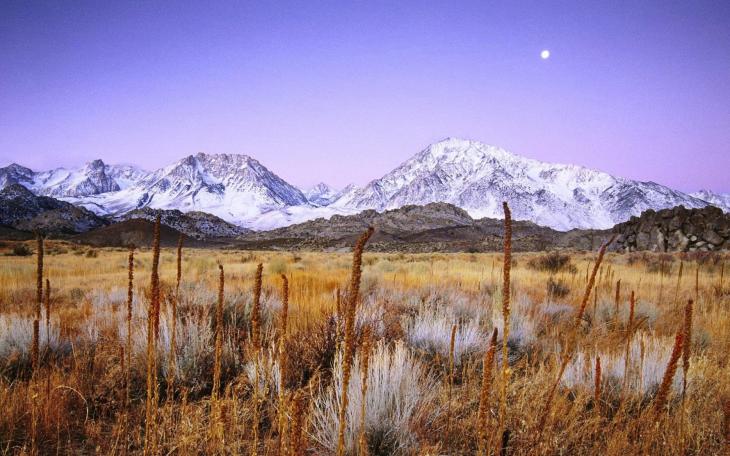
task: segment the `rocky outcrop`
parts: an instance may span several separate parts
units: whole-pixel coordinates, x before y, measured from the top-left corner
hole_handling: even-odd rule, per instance
[[[0,191],[0,223],[21,231],[33,231],[38,230],[50,234],[70,234],[83,232],[106,225],[108,221],[83,208],[77,207],[69,203],[45,196],[37,196],[23,186],[16,183],[8,186]]]
[[[142,219],[150,221],[154,221],[158,213],[161,217],[161,224],[167,226],[185,234],[186,236],[201,240],[216,238],[233,238],[251,232],[251,230],[234,225],[208,213],[194,211],[185,213],[178,210],[160,210],[147,207],[128,212],[119,218],[120,221],[136,219]]]
[[[448,203],[432,203],[421,206],[411,205],[397,209],[381,212],[366,210],[354,215],[335,215],[328,219],[322,218],[269,231],[253,232],[238,238],[244,248],[260,249],[349,249],[360,234],[370,226],[376,228],[367,248],[374,251],[425,252],[447,252],[466,251],[475,252],[498,251],[503,248],[504,221],[496,219],[484,218],[475,220],[464,210]],[[590,230],[574,230],[562,232],[527,221],[513,221],[513,250],[518,251],[538,251],[557,248],[580,249],[588,250],[597,248],[608,236],[608,231]]]
[[[612,232],[619,234],[614,246],[618,249],[624,251],[651,250],[663,252],[680,251],[684,252],[693,251],[730,250],[730,214],[724,212],[717,207],[709,206],[699,209],[688,209],[683,206],[678,206],[671,209],[666,209],[658,211],[650,210],[645,211],[638,217],[634,216],[626,222],[616,225]]]

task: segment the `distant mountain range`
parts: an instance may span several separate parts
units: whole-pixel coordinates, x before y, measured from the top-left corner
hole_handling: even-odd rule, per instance
[[[429,146],[392,171],[360,188],[349,186],[338,191],[323,183],[303,191],[288,183],[253,158],[246,155],[213,155],[201,153],[186,157],[166,167],[150,172],[131,165],[109,165],[100,160],[95,160],[78,169],[59,169],[37,172],[16,164],[0,169],[0,188],[22,186],[36,196],[51,197],[87,210],[96,215],[114,219],[128,219],[130,211],[150,219],[149,208],[173,211],[171,218],[194,211],[196,220],[189,219],[175,228],[197,233],[202,228],[209,236],[221,231],[230,235],[240,228],[260,230],[277,228],[333,215],[352,215],[367,209],[381,211],[444,201],[463,209],[473,218],[502,218],[501,201],[509,201],[515,219],[529,221],[559,230],[586,228],[606,229],[648,209],[657,210],[682,205],[690,209],[713,205],[730,212],[730,196],[704,191],[688,194],[651,182],[634,181],[578,166],[546,163],[516,155],[499,148],[474,141],[450,138]]]

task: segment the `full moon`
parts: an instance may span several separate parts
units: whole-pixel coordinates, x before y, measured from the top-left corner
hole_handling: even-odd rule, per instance
[[[540,57],[544,60],[548,59],[550,56],[550,51],[546,49],[544,50],[542,50],[540,54]]]

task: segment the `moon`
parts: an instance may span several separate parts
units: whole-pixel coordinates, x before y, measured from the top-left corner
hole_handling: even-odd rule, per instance
[[[547,60],[550,56],[550,51],[546,49],[545,49],[540,52],[540,56],[543,60]]]

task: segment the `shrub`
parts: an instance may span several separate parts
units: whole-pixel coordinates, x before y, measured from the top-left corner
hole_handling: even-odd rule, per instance
[[[455,365],[459,365],[463,356],[483,351],[486,346],[486,336],[481,329],[479,320],[470,319],[459,324],[454,316],[445,310],[431,307],[422,307],[414,317],[406,320],[405,325],[406,339],[411,346],[424,351],[432,355],[439,355],[444,358],[448,358],[449,352],[452,326],[457,323],[457,330],[455,335],[454,354]]]
[[[632,340],[630,346],[627,382],[626,383],[627,393],[641,400],[653,396],[662,381],[666,366],[672,352],[673,344],[673,338],[654,335],[646,332],[640,332]],[[624,346],[619,346],[616,350],[598,353],[601,359],[603,384],[605,383],[603,390],[610,394],[617,394],[623,383],[627,373],[626,368]],[[565,386],[590,390],[595,384],[593,365],[596,355],[580,351],[574,356],[566,368],[562,381]],[[673,378],[672,387],[677,393],[682,390],[681,374]]]
[[[566,296],[570,293],[570,289],[563,280],[557,279],[557,280],[552,277],[549,277],[547,283],[547,292],[550,297],[557,298],[561,298]]]
[[[15,244],[12,249],[11,254],[13,256],[29,256],[33,253],[27,245],[23,244]]]
[[[382,340],[375,347],[370,357],[368,372],[368,387],[366,397],[365,432],[369,454],[406,454],[414,443],[411,421],[428,401],[435,386],[434,380],[426,373],[426,369],[406,347],[402,342],[398,342],[390,349]],[[338,437],[338,413],[342,388],[342,356],[340,352],[333,370],[334,383],[315,400],[312,420],[314,440],[330,452],[335,453]],[[349,400],[346,412],[345,448],[347,454],[355,454],[361,412],[362,396],[360,363],[359,356],[355,356],[349,383]],[[434,418],[439,412],[430,409],[429,415]]]
[[[527,263],[527,267],[534,270],[551,272],[553,274],[563,271],[570,272],[577,272],[576,266],[572,265],[570,255],[555,251],[546,254],[537,256],[529,259]]]

